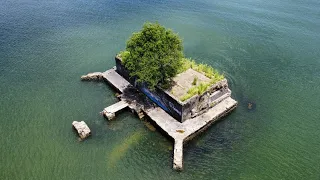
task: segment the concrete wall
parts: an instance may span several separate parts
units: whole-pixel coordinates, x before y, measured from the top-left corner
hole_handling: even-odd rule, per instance
[[[155,91],[152,91],[147,88],[146,84],[140,83],[136,83],[136,79],[135,77],[131,77],[129,76],[129,72],[123,65],[118,57],[115,58],[116,64],[116,71],[127,80],[148,97],[160,107],[173,117],[179,121],[181,122],[182,120],[182,105],[176,100],[159,88],[156,88]]]
[[[173,117],[179,121],[183,122],[187,119],[195,117],[207,111],[207,110],[231,95],[231,91],[229,90],[227,80],[225,79],[211,86],[207,91],[200,95],[196,95],[192,97],[184,102],[182,102],[169,95],[164,91],[159,88],[156,88],[155,91],[151,91],[147,88],[146,84],[140,83],[141,84],[136,83],[136,77],[129,77],[129,72],[123,65],[121,60],[117,57],[115,58],[116,64],[116,71],[127,80],[148,97],[160,107]]]
[[[207,110],[231,95],[231,92],[228,87],[227,80],[225,79],[211,86],[207,91],[200,95],[193,96],[193,97],[183,102],[182,117],[182,122],[187,119],[195,117],[207,111]]]

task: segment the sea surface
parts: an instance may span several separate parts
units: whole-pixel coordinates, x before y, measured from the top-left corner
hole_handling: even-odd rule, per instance
[[[0,180],[33,179],[37,180],[50,179],[140,180],[157,179],[176,180],[207,179],[297,179],[320,180],[320,0],[314,0],[177,0],[89,0],[0,0]],[[114,56],[125,47],[125,43],[132,33],[139,30],[146,21],[157,22],[177,32],[183,38],[185,55],[212,66],[225,75],[229,82],[233,97],[239,102],[237,109],[186,145],[184,151],[184,171],[178,172],[172,170],[172,141],[157,131],[152,131],[134,115],[127,111],[121,112],[114,121],[107,121],[99,113],[106,107],[116,102],[115,91],[104,83],[80,81],[80,76],[89,72],[104,71],[115,66]],[[79,142],[77,135],[70,124],[75,121],[86,121],[92,131],[92,136],[85,141]],[[248,103],[252,103],[252,108],[248,109]]]

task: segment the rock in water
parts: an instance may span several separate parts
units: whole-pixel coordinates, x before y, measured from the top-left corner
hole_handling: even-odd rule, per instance
[[[73,124],[73,126],[77,131],[81,139],[85,139],[87,137],[91,135],[91,131],[87,125],[84,121],[79,122],[77,121],[73,121],[72,126]]]

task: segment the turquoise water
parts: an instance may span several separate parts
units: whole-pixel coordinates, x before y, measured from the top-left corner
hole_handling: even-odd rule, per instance
[[[0,2],[0,136],[0,179],[179,179],[320,179],[320,173],[320,95],[320,3],[316,0],[288,0],[252,1],[246,0],[208,1],[183,0],[169,1],[144,0],[136,1],[119,1],[103,0],[85,1],[81,0],[69,1],[4,0]],[[114,66],[113,56],[124,48],[126,39],[135,31],[139,30],[145,21],[157,21],[179,33],[184,40],[185,54],[201,62],[208,63],[225,74],[233,91],[233,97],[239,101],[239,106],[235,111],[197,138],[187,144],[184,153],[184,172],[176,172],[172,170],[172,142],[157,132],[150,131],[137,117],[128,112],[124,112],[118,115],[115,121],[108,122],[98,113],[105,107],[117,101],[111,88],[103,83],[89,82],[80,82],[80,76],[89,72],[103,71]],[[85,120],[93,132],[92,137],[80,143],[76,134],[72,129],[71,123],[75,120]],[[254,110],[247,110],[247,102],[254,102],[256,106]]]

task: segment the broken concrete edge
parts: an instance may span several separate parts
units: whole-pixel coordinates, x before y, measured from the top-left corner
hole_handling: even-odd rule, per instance
[[[92,73],[89,73],[86,75],[81,76],[81,80],[85,81],[98,80],[103,80],[103,74],[100,72],[96,72]]]
[[[78,133],[78,134],[82,140],[83,139],[84,139],[91,135],[91,131],[90,129],[84,121],[79,122],[77,121],[73,121],[72,124],[75,130],[76,129]]]
[[[206,130],[213,124],[221,120],[222,120],[222,118],[226,116],[237,107],[238,103],[238,101],[235,105],[229,108],[222,114],[221,115],[216,117],[211,120],[204,126],[193,133],[185,137],[184,136],[183,142],[185,143],[192,140],[192,139],[200,134]]]
[[[235,104],[235,105],[227,109],[224,113],[219,116],[218,116],[211,120],[204,126],[198,130],[191,134],[187,136],[184,136],[182,131],[178,130],[176,130],[177,132],[182,133],[180,137],[172,137],[174,140],[174,150],[173,169],[177,170],[178,171],[182,171],[183,169],[183,145],[187,143],[187,142],[191,140],[198,135],[203,132],[207,129],[214,123],[215,123],[220,120],[225,116],[229,114],[230,112],[236,108],[238,103]]]
[[[196,94],[189,98],[184,101],[182,101],[178,98],[173,95],[173,98],[179,102],[180,104],[185,105],[189,103],[193,99],[196,97],[200,97],[215,89],[224,87],[228,87],[228,82],[226,78],[223,78],[223,79],[209,86],[206,91],[205,91],[201,94]],[[168,92],[167,90],[166,92]]]
[[[104,116],[107,117],[108,120],[111,120],[115,118],[115,113],[104,112]]]
[[[120,101],[105,108],[104,109],[102,112],[103,115],[109,119],[107,120],[113,120],[111,119],[115,118],[115,113],[122,110],[123,109],[124,109],[130,105],[125,101],[121,101],[120,99]]]

